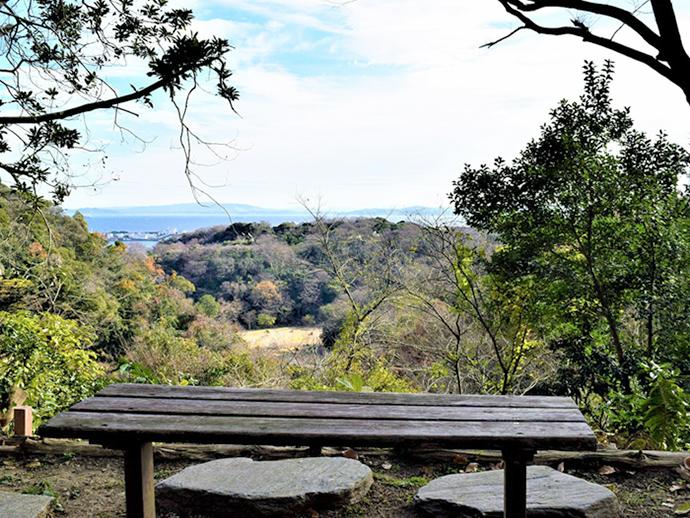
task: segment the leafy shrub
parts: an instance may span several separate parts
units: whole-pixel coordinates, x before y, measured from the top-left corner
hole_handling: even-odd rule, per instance
[[[135,337],[134,342],[125,355],[125,361],[124,365],[131,364],[134,369],[121,368],[120,372],[125,375],[126,381],[137,381],[137,378],[142,378],[144,382],[156,382],[176,385],[183,384],[200,385],[203,378],[207,384],[215,384],[213,380],[208,379],[207,373],[222,371],[223,359],[219,353],[198,346],[196,340],[180,336],[162,323],[143,332],[141,336]]]
[[[235,350],[227,351],[224,357],[224,369],[220,384],[227,386],[255,387],[257,388],[274,387],[279,388],[285,384],[282,375],[279,362],[273,358],[263,355],[259,352],[253,352],[248,350]]]
[[[123,380],[131,382],[183,385],[232,386],[275,386],[280,378],[278,362],[272,358],[252,355],[244,343],[234,334],[228,335],[210,336],[202,331],[181,336],[165,326],[161,325],[147,330],[141,337],[136,337],[133,345],[120,362],[120,373]],[[218,341],[221,336],[237,339],[232,343],[226,343],[223,348]],[[210,347],[203,346],[199,343],[207,343]]]
[[[268,315],[264,313],[259,313],[257,317],[257,326],[263,328],[272,327],[276,321],[276,317]]]
[[[195,305],[195,309],[208,317],[213,318],[217,317],[220,313],[221,306],[212,295],[208,294],[204,294]]]
[[[678,379],[680,375],[680,371],[669,364],[658,365],[652,362],[647,367],[651,381],[650,390],[647,398],[642,405],[645,426],[653,439],[661,449],[676,450],[684,447],[683,439],[688,430],[688,396],[678,384]]]
[[[688,423],[690,398],[679,385],[680,370],[667,363],[659,364],[652,362],[643,365],[642,379],[631,378],[629,393],[612,392],[607,400],[602,399],[599,408],[609,432],[616,436],[616,442],[621,443],[628,448],[650,448],[668,450],[676,450],[685,448],[690,427]]]
[[[90,396],[104,385],[104,369],[96,360],[94,352],[88,350],[93,338],[91,330],[51,313],[32,314],[25,311],[15,313],[0,312],[0,386],[3,410],[6,409],[14,391],[21,389],[27,393],[26,404],[34,407],[37,423],[66,409],[73,404]]]

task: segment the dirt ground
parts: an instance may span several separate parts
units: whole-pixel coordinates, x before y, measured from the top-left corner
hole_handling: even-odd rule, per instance
[[[57,503],[50,516],[54,518],[89,518],[124,517],[123,458],[82,456],[71,453],[59,455],[23,456],[9,455],[2,457],[0,469],[0,491],[30,492],[55,496]],[[414,509],[413,498],[418,488],[430,479],[452,473],[462,472],[468,467],[461,462],[439,461],[421,461],[395,457],[360,457],[375,473],[374,485],[363,501],[349,507],[331,510],[310,510],[304,514],[304,518],[349,518],[360,517],[383,518],[417,518],[423,515]],[[606,475],[599,473],[599,466],[580,466],[576,469],[569,469],[566,462],[565,472],[604,485],[616,493],[626,518],[650,518],[678,516],[677,508],[690,502],[690,492],[672,469],[646,469],[638,471],[619,471]],[[161,480],[198,461],[164,460],[156,459],[156,480]],[[477,469],[493,469],[492,465],[480,465]]]

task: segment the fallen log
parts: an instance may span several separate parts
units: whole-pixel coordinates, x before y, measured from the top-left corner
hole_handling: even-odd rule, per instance
[[[613,450],[608,449],[592,452],[588,451],[584,452],[542,451],[535,455],[533,463],[539,465],[557,465],[562,462],[574,465],[588,464],[607,465],[628,469],[659,468],[672,468],[683,464],[684,459],[690,457],[690,452],[676,452],[645,450]],[[446,460],[458,462],[458,457],[481,463],[497,463],[502,460],[501,451],[449,450],[410,450],[403,453],[408,456],[421,459],[427,459]]]
[[[585,464],[608,465],[628,469],[661,468],[672,468],[682,465],[684,460],[690,456],[690,452],[676,452],[645,450],[619,450],[606,448],[593,452],[540,451],[535,455],[534,464],[547,465],[556,465],[563,462],[573,465]],[[225,457],[251,456],[255,458],[268,459],[290,458],[307,456],[316,452],[306,447],[285,447],[253,445],[163,444],[154,444],[155,458],[172,460],[183,459],[204,461]],[[122,456],[122,451],[109,449],[83,441],[60,439],[43,439],[35,438],[7,438],[0,447],[0,455],[56,455],[73,454],[87,456],[114,457]],[[398,456],[423,461],[446,461],[450,463],[462,464],[463,460],[487,464],[498,463],[502,460],[500,451],[483,450],[427,449],[386,449],[369,448],[356,450],[360,457],[393,457]],[[341,455],[346,448],[336,448],[324,447],[320,454],[327,456]]]

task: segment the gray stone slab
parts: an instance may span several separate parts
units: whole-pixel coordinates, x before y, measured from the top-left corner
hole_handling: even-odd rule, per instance
[[[602,486],[557,471],[545,466],[528,466],[527,471],[527,508],[529,518],[621,518],[619,504],[614,493]],[[451,475],[438,478],[420,489],[415,497],[416,503],[420,509],[437,518],[503,518],[504,473],[502,469],[485,472]]]
[[[310,507],[347,505],[357,501],[367,493],[373,481],[371,470],[360,462],[351,459],[320,457],[259,462],[244,458],[222,459],[190,467],[156,485],[156,502],[159,509],[175,513],[182,517],[267,517],[292,516]]]
[[[0,492],[0,517],[7,518],[44,518],[49,512],[53,499],[52,497],[40,495],[31,495],[9,492]]]

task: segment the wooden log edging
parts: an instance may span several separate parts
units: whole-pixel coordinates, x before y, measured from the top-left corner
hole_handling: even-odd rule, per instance
[[[627,469],[662,468],[672,468],[682,465],[684,460],[690,456],[690,452],[676,452],[645,450],[625,450],[603,449],[595,452],[542,451],[536,454],[533,463],[540,465],[556,465],[562,462],[574,464],[604,464]],[[291,458],[310,455],[307,447],[284,447],[253,445],[162,444],[161,444],[155,444],[154,449],[155,458],[170,460],[197,460],[202,461],[225,457],[253,456],[268,459]],[[84,441],[28,437],[7,439],[0,446],[0,455],[24,456],[29,455],[54,455],[73,454],[85,456],[106,457],[122,457],[122,452],[101,447]],[[366,448],[356,450],[360,456],[377,457],[392,457],[397,455],[421,461],[428,460],[455,462],[461,461],[463,457],[470,461],[481,463],[499,463],[502,459],[500,451],[480,450],[455,450],[427,449],[401,450]],[[324,447],[322,453],[325,457],[341,455],[345,448],[334,448]]]
[[[579,465],[584,464],[609,465],[626,469],[663,468],[672,468],[682,465],[684,460],[690,456],[690,452],[675,452],[648,450],[607,450],[588,452],[545,451],[539,452],[534,456],[533,465],[550,465],[554,466],[562,462]],[[433,459],[451,459],[456,456],[465,457],[479,463],[497,463],[502,460],[500,451],[493,451],[436,450],[424,452],[407,452],[410,456]]]

